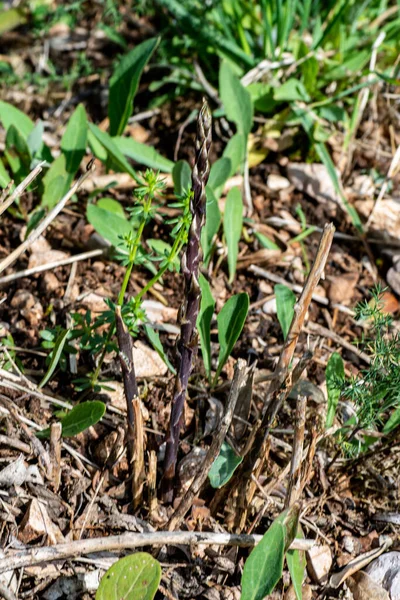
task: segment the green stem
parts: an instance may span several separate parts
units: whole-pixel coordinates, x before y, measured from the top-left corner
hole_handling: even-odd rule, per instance
[[[183,226],[174,241],[170,254],[166,263],[153,277],[137,295],[135,299],[139,301],[159,280],[165,272],[171,263],[179,253],[185,241],[186,230]],[[118,298],[117,305],[122,306],[127,287],[130,279],[140,241],[146,221],[144,218],[138,229],[135,241],[133,246],[129,264],[126,270],[124,278]],[[92,388],[97,383],[105,356],[107,347],[111,339],[115,332],[115,322],[109,328],[106,340],[95,371],[92,380]]]

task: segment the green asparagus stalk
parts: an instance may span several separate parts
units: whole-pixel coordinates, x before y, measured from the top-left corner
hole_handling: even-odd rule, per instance
[[[179,357],[179,367],[176,380],[169,427],[166,443],[166,451],[162,484],[162,497],[165,502],[172,502],[174,495],[174,486],[179,440],[179,434],[182,422],[184,405],[188,382],[193,366],[193,362],[197,352],[198,340],[196,329],[196,323],[199,310],[201,292],[198,281],[200,263],[202,259],[202,253],[200,242],[202,228],[205,222],[206,202],[206,196],[205,187],[208,180],[210,168],[208,157],[211,143],[211,116],[208,104],[204,101],[202,108],[198,116],[196,142],[196,155],[195,164],[192,171],[192,195],[190,207],[192,218],[186,249],[182,256],[181,265],[185,285],[184,298],[179,313],[180,329],[180,337],[177,344],[177,350]]]

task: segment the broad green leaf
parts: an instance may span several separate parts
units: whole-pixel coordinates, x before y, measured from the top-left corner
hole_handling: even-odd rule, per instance
[[[297,600],[302,600],[302,586],[304,578],[305,573],[306,561],[305,552],[298,550],[288,550],[286,554],[286,559],[292,582],[293,586],[296,596]],[[296,539],[304,539],[304,535],[299,524]]]
[[[259,232],[254,232],[254,234],[256,238],[264,248],[270,249],[273,250],[280,250],[279,246],[278,245],[263,234]]]
[[[174,191],[176,196],[181,196],[185,193],[191,188],[191,170],[190,166],[187,161],[183,160],[179,160],[174,166],[172,170],[172,176],[174,184]]]
[[[296,533],[299,515],[299,508],[296,504],[279,515],[274,521],[259,543],[252,551],[245,564],[242,577],[242,589],[241,600],[262,600],[271,593],[282,576],[285,553],[294,539]]]
[[[207,185],[206,188],[206,221],[201,234],[201,244],[204,256],[204,263],[207,267],[211,254],[213,238],[218,233],[221,223],[221,215],[218,204],[218,201],[214,194],[213,190]]]
[[[277,102],[289,102],[299,100],[297,101],[309,102],[310,98],[302,82],[295,78],[291,78],[279,86],[274,89],[274,100]]]
[[[145,241],[147,244],[154,252],[157,255],[161,258],[162,257],[170,256],[172,249],[171,245],[163,240],[159,239],[149,239]],[[178,256],[175,256],[171,264],[171,268],[173,266],[176,271],[179,271],[180,265],[180,261]]]
[[[243,205],[242,196],[239,188],[232,188],[229,192],[226,200],[223,224],[224,232],[227,245],[228,257],[229,279],[229,283],[233,282],[235,276],[238,252],[243,222]]]
[[[226,157],[222,157],[215,162],[211,167],[208,183],[207,185],[213,189],[213,191],[220,188],[222,189],[228,179],[231,175],[232,163],[230,159]]]
[[[276,299],[277,315],[283,334],[284,339],[286,340],[293,317],[294,313],[294,308],[296,301],[296,297],[292,290],[291,290],[286,286],[282,284],[275,284],[274,289]]]
[[[383,433],[386,434],[390,433],[392,431],[400,425],[400,408],[396,408],[398,409],[394,410],[387,422],[385,424],[383,429]]]
[[[43,178],[43,182],[44,190],[41,202],[42,206],[47,206],[49,209],[56,205],[59,200],[63,197],[68,190],[71,178],[66,169],[66,156],[62,153],[52,164]]]
[[[326,376],[327,394],[328,406],[325,427],[326,429],[330,428],[333,424],[339,399],[345,378],[344,367],[343,360],[339,353],[335,352],[329,358],[326,369]]]
[[[62,431],[62,437],[73,437],[97,423],[103,416],[107,407],[103,402],[97,401],[88,401],[77,405],[61,419]],[[42,438],[48,438],[50,435],[50,427],[36,433],[37,437]]]
[[[88,129],[86,112],[83,104],[79,104],[69,119],[67,127],[62,137],[61,144],[61,149],[66,158],[66,170],[71,177],[71,182],[79,167],[86,150],[87,138],[87,133]]]
[[[32,157],[39,152],[43,145],[44,123],[40,119],[35,126],[26,139],[29,150]]]
[[[0,187],[5,188],[11,180],[11,179],[1,159],[0,162]]]
[[[274,100],[274,88],[269,84],[257,82],[250,85],[246,88],[249,92],[251,96],[254,106],[255,110],[268,114],[273,112],[278,103]]]
[[[129,137],[114,137],[113,141],[117,148],[127,157],[134,160],[138,163],[147,167],[167,173],[171,173],[174,163],[168,159],[164,157],[152,147],[137,141]]]
[[[246,152],[247,142],[247,138],[244,134],[236,133],[229,141],[223,152],[223,157],[228,158],[231,162],[231,168],[230,177],[236,174],[236,173],[241,166]],[[217,197],[221,195],[222,191],[222,187],[221,187],[214,190]]]
[[[126,220],[125,212],[123,206],[118,201],[113,198],[109,197],[105,197],[98,200],[97,205],[98,207],[115,214],[121,217]]]
[[[113,246],[118,249],[121,246],[122,242],[121,236],[131,233],[133,231],[132,226],[126,218],[115,212],[110,211],[90,203],[87,207],[86,215],[89,223],[94,227],[97,232]]]
[[[44,387],[50,379],[54,372],[57,366],[60,359],[61,355],[71,329],[66,329],[61,332],[56,339],[49,366],[47,372],[40,383],[38,388]]]
[[[107,162],[108,154],[107,150],[105,148],[96,137],[89,128],[88,131],[88,144],[91,151],[94,156],[99,160],[105,164]]]
[[[27,13],[21,8],[9,8],[11,9],[0,12],[0,35],[17,28],[23,25],[27,22]]]
[[[89,123],[89,129],[96,139],[106,150],[108,154],[108,158],[111,160],[113,169],[128,173],[136,182],[137,180],[135,170],[131,166],[122,153],[115,144],[111,136],[101,130],[93,124]]]
[[[147,336],[149,340],[153,347],[172,373],[176,375],[176,370],[170,361],[166,353],[165,352],[159,336],[158,332],[154,330],[150,325],[144,325],[144,329]]]
[[[234,346],[242,331],[247,315],[249,307],[249,298],[246,292],[231,297],[223,307],[217,317],[218,331],[218,338],[220,347],[218,361],[218,366],[213,383],[216,383],[223,367],[229,356]]]
[[[158,588],[161,578],[161,568],[160,563],[149,554],[145,552],[138,552],[127,556],[119,560],[110,567],[103,577],[97,590],[95,600],[153,600]]]
[[[215,301],[212,295],[210,286],[206,278],[201,273],[199,277],[199,282],[201,293],[201,297],[200,308],[197,320],[197,327],[199,334],[200,342],[205,370],[209,380],[211,380],[211,335],[210,337],[211,324],[215,306]]]
[[[230,480],[237,467],[241,464],[243,457],[237,455],[228,443],[224,441],[221,447],[220,453],[213,463],[211,467],[208,475],[212,488],[221,488]]]
[[[19,180],[21,180],[27,176],[30,170],[31,155],[27,143],[25,139],[18,129],[12,124],[7,130],[6,139],[6,147],[5,154],[8,163],[15,177]]]
[[[227,58],[233,61],[237,64],[249,69],[255,66],[256,62],[254,58],[245,52],[232,36],[227,35],[227,29],[221,26],[222,31],[215,27],[205,23],[204,18],[197,16],[191,4],[177,0],[157,0],[157,3],[167,9],[174,17],[180,25],[180,29],[185,32],[185,36],[190,36],[195,39],[199,48],[208,46],[213,47],[220,57]]]
[[[154,51],[158,43],[158,38],[152,38],[141,43],[123,57],[117,66],[111,78],[109,88],[109,104],[108,111],[110,123],[110,136],[120,136],[123,132],[133,109],[133,100],[137,90],[140,78],[144,68]]]
[[[363,226],[357,211],[354,206],[350,204],[344,194],[332,159],[324,143],[313,140],[314,120],[312,113],[292,104],[292,109],[294,113],[299,119],[310,140],[314,141],[314,148],[322,162],[325,166],[336,192],[340,198],[345,209],[348,213],[352,221],[354,227],[361,233],[363,232]]]
[[[10,126],[13,125],[18,129],[25,139],[27,139],[29,135],[34,128],[34,124],[30,118],[21,111],[10,104],[2,101],[0,101],[0,120],[2,123],[5,130],[7,131]]]
[[[243,134],[247,138],[251,129],[253,121],[253,107],[251,97],[249,93],[241,83],[239,78],[235,74],[230,66],[227,62],[222,62],[219,74],[219,86],[220,96],[225,109],[227,118],[235,123],[238,133]]]
[[[27,225],[24,239],[26,239],[29,235],[37,226],[46,214],[46,210],[43,208],[39,208],[32,213],[31,214]]]

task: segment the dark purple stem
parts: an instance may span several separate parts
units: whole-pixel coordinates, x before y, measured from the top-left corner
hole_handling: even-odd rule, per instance
[[[171,415],[168,434],[166,442],[166,452],[164,464],[164,474],[162,484],[162,497],[165,502],[172,502],[174,494],[174,486],[179,440],[179,435],[182,422],[184,405],[188,382],[193,366],[193,361],[197,351],[197,340],[196,323],[199,310],[201,292],[198,281],[199,267],[202,257],[200,242],[202,228],[205,222],[206,200],[205,187],[207,183],[210,169],[208,156],[211,143],[211,116],[208,104],[204,102],[197,121],[196,156],[195,164],[192,171],[192,189],[193,193],[190,207],[192,215],[192,221],[189,233],[187,246],[181,260],[181,267],[184,278],[185,286],[184,300],[180,308],[179,317],[181,329],[177,346],[180,362],[176,379],[174,396],[171,409]]]

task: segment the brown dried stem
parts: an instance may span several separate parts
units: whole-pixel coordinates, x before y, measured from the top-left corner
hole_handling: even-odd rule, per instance
[[[251,476],[258,461],[262,458],[264,445],[271,426],[285,399],[299,374],[305,365],[300,363],[290,374],[289,370],[295,350],[314,291],[323,273],[333,238],[335,227],[330,224],[325,226],[313,265],[299,300],[295,306],[295,311],[288,335],[283,347],[272,379],[268,390],[265,402],[265,410],[262,418],[255,426],[257,430],[252,445],[229,485],[227,492],[237,487],[243,491],[243,486],[247,487],[251,481]]]
[[[166,444],[166,450],[162,488],[163,501],[169,502],[173,501],[175,475],[179,441],[179,437],[188,382],[193,366],[193,361],[197,351],[197,340],[196,323],[199,309],[201,292],[198,281],[199,267],[202,257],[202,253],[200,243],[201,231],[205,222],[206,200],[205,186],[208,180],[210,167],[208,158],[211,142],[211,116],[208,105],[204,102],[197,121],[196,152],[196,158],[192,173],[192,185],[193,195],[191,201],[192,224],[190,228],[186,250],[182,257],[181,266],[185,284],[184,299],[180,309],[180,338],[177,345],[180,363],[176,379],[174,397],[172,402],[170,424]]]
[[[231,424],[236,404],[240,391],[246,384],[249,373],[247,366],[246,361],[242,359],[238,359],[235,368],[234,376],[227,403],[225,412],[221,422],[216,432],[203,462],[190,487],[182,499],[178,508],[172,516],[166,526],[167,530],[174,530],[179,526],[188,510],[191,506],[193,500],[200,490],[207,478],[210,467],[219,453],[223,442]]]
[[[119,349],[119,356],[123,377],[124,389],[127,405],[127,413],[128,419],[126,440],[127,444],[128,463],[132,480],[132,496],[134,510],[138,507],[141,502],[142,498],[143,485],[145,477],[144,468],[144,432],[141,405],[134,367],[133,356],[133,340],[121,316],[121,306],[116,306],[115,311],[117,336]]]
[[[80,556],[97,552],[124,551],[139,547],[149,546],[196,545],[202,544],[209,545],[226,545],[242,547],[253,547],[262,539],[262,535],[236,535],[223,532],[217,533],[190,531],[183,531],[173,532],[159,531],[144,533],[127,533],[120,535],[100,537],[74,541],[53,546],[33,547],[25,550],[7,551],[4,556],[0,558],[0,574],[9,571],[16,569],[64,559],[75,558]],[[291,549],[310,550],[315,544],[315,540],[305,539],[294,539],[290,547]]]
[[[301,491],[301,472],[303,451],[304,439],[307,398],[306,396],[299,395],[297,399],[296,408],[295,425],[291,464],[285,502],[285,508],[289,508],[293,503],[300,499]]]

